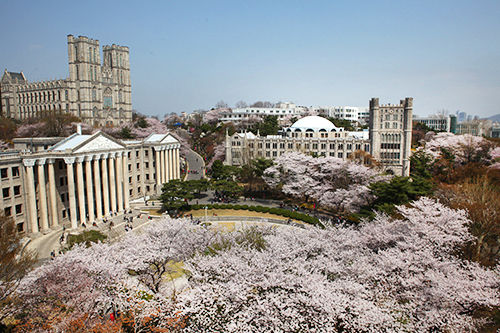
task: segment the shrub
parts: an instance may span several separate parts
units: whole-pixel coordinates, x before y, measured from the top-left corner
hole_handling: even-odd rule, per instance
[[[276,208],[270,208],[268,211],[269,213],[274,214],[278,214],[278,209]],[[266,208],[268,208],[267,206]]]
[[[207,207],[209,209],[213,209],[214,208],[212,204],[208,204]]]
[[[227,207],[227,205],[225,204],[220,204],[219,207],[221,209],[226,209]]]
[[[213,208],[215,209],[219,209],[220,207],[220,205],[218,204],[213,204]]]
[[[241,208],[241,206],[239,205],[234,205],[233,208],[235,210],[240,210]]]
[[[260,206],[256,206],[255,209],[256,212],[262,212],[264,207]]]
[[[249,208],[249,206],[245,204],[246,205],[241,205],[241,209],[244,210],[248,210]]]
[[[233,209],[233,205],[231,204],[226,204],[226,209]]]
[[[198,204],[193,204],[195,205],[191,205],[191,209],[194,210],[198,210],[202,207]]]
[[[266,213],[270,212],[271,208],[269,207],[262,207],[262,212],[265,213]]]
[[[252,205],[248,207],[248,210],[251,211],[256,211],[256,207]]]

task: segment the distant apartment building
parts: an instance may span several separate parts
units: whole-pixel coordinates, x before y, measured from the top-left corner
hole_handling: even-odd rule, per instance
[[[234,108],[229,111],[221,113],[219,120],[223,122],[230,122],[237,123],[248,118],[253,117],[263,118],[269,115],[278,117],[278,119],[282,119],[287,116],[296,117],[301,117],[307,114],[308,110],[307,107],[297,106],[293,103],[287,102],[278,102],[275,107],[271,108],[260,107],[256,107]]]
[[[457,129],[457,115],[432,115],[428,117],[422,117],[414,116],[413,123],[420,123],[424,124],[430,128],[435,131],[443,131],[447,132],[456,133]]]

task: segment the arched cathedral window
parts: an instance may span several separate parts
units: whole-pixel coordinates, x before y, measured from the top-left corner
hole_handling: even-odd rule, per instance
[[[112,108],[113,106],[113,101],[112,92],[110,88],[106,88],[103,95],[104,104],[104,108]]]
[[[93,87],[92,92],[92,101],[97,101],[97,91],[96,87]]]

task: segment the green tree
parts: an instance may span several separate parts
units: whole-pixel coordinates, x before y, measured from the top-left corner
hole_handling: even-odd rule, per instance
[[[134,126],[140,128],[145,128],[149,127],[149,125],[147,121],[145,116],[142,116],[138,117],[136,122]]]
[[[129,127],[126,126],[122,128],[120,132],[118,132],[122,139],[131,139],[135,138],[135,135],[134,135]]]
[[[162,193],[159,199],[163,202],[163,207],[169,210],[174,209],[178,209],[182,206],[185,205],[185,201],[193,199],[194,197],[192,188],[189,186],[189,182],[184,182],[178,179],[174,179],[169,181],[168,183],[164,183],[162,189]]]
[[[15,122],[13,119],[4,117],[0,117],[0,140],[7,141],[11,141],[13,137],[14,138],[17,127]]]
[[[195,194],[199,196],[201,193],[209,189],[210,187],[210,182],[206,179],[201,179],[197,180],[193,180],[187,181],[185,185],[189,187]]]
[[[212,164],[211,174],[212,178],[212,179],[216,181],[221,180],[225,180],[232,181],[238,177],[242,170],[240,167],[223,165],[221,161],[217,160]]]
[[[213,183],[212,185],[212,189],[229,197],[233,198],[239,196],[243,193],[244,189],[235,182],[234,181],[230,181],[223,179],[224,180],[219,180]]]
[[[278,131],[280,128],[278,120],[278,116],[276,116],[266,115],[263,120],[264,121],[256,123],[249,129],[255,134],[256,134],[258,130],[260,134],[262,136],[272,135],[276,135]]]
[[[392,178],[390,182],[378,182],[374,183],[369,186],[373,195],[374,195],[378,198],[372,203],[372,207],[376,209],[392,215],[395,205],[401,205],[417,199],[421,196],[427,195],[432,190],[432,184],[429,182],[415,182],[412,178],[396,176],[397,177]]]
[[[345,119],[333,118],[331,117],[327,119],[329,120],[337,127],[342,127],[347,131],[354,131],[355,129],[352,124],[349,120]]]

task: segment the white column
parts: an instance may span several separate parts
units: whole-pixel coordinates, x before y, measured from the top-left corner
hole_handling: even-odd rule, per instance
[[[122,162],[123,172],[123,184],[124,202],[125,208],[127,211],[130,207],[129,202],[129,184],[128,163],[128,153],[129,152],[125,151],[122,158],[123,164]]]
[[[49,189],[49,200],[50,204],[51,228],[59,225],[57,205],[56,181],[55,178],[54,159],[48,159],[48,167]]]
[[[40,211],[41,229],[46,230],[49,228],[48,221],[47,193],[45,178],[45,173],[44,166],[46,159],[37,159],[38,171],[39,195]]]
[[[117,210],[116,186],[115,165],[114,160],[115,154],[116,153],[110,153],[110,155],[108,159],[109,165],[109,180],[110,184],[109,184],[111,204],[111,211],[113,212]]]
[[[78,200],[80,220],[80,224],[84,223],[86,222],[86,218],[85,213],[86,213],[85,206],[85,195],[83,175],[83,162],[84,158],[82,157],[77,157],[76,160],[76,177],[78,193]]]
[[[109,179],[108,174],[108,170],[107,166],[108,164],[107,157],[108,159],[108,154],[103,154],[102,157],[102,180],[103,190],[102,188],[104,207],[104,216],[108,216],[109,212],[110,212],[109,197],[109,185],[108,181]]]
[[[95,221],[94,212],[94,205],[93,186],[92,163],[93,156],[85,156],[86,176],[86,184],[87,200],[88,212],[89,220],[89,224],[93,223]]]
[[[76,203],[75,188],[74,177],[73,164],[75,161],[75,157],[69,157],[64,159],[67,166],[68,188],[68,194],[70,206],[70,212],[69,212],[71,223],[71,228],[74,229],[78,228],[77,217]]]
[[[169,152],[168,156],[169,170],[169,180],[174,179],[173,168],[173,149],[169,149],[168,152]]]
[[[177,146],[177,148],[175,150],[175,156],[176,156],[174,165],[175,175],[176,175],[175,178],[178,179],[180,178],[180,153],[179,146]]]
[[[102,198],[101,194],[102,192],[102,188],[100,178],[101,169],[100,166],[100,155],[95,155],[94,158],[93,162],[94,166],[94,180],[96,208],[97,219],[99,219],[103,217],[102,206]]]
[[[117,199],[118,211],[122,211],[124,209],[123,196],[123,183],[124,181],[122,173],[123,173],[122,158],[122,152],[118,152],[116,156],[116,160],[117,182]]]
[[[166,150],[164,150],[164,147],[161,147],[160,160],[161,158],[161,183],[162,185],[168,181],[168,179],[166,173],[166,167],[165,158]]]
[[[36,200],[36,196],[34,178],[34,172],[33,167],[36,161],[35,159],[23,159],[23,163],[26,169],[27,180],[28,194],[29,216],[29,220],[31,227],[31,233],[38,233],[39,231],[37,211]]]
[[[157,188],[157,192],[158,194],[161,193],[161,189],[162,185],[161,180],[161,168],[160,166],[161,160],[159,147],[155,147],[155,168],[156,176]]]

